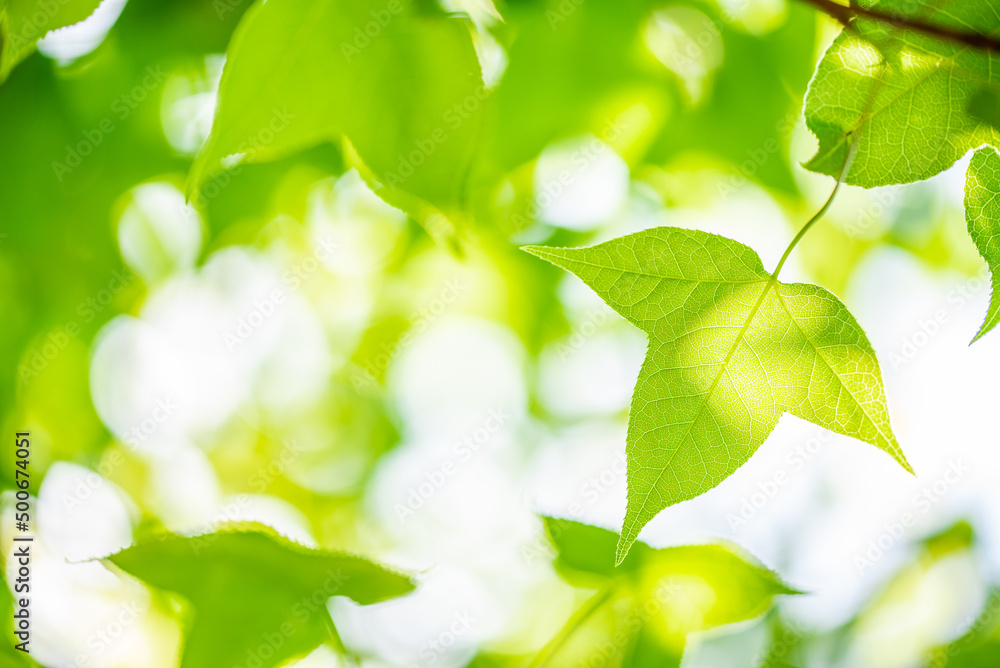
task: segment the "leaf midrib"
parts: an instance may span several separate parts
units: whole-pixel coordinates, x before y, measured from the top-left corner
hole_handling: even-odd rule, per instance
[[[689,436],[708,403],[736,351],[745,338],[746,333],[753,321],[772,287],[777,298],[783,309],[807,342],[813,349],[816,355],[827,367],[840,385],[845,390],[868,421],[887,445],[891,448],[890,454],[902,464],[908,471],[913,472],[893,441],[886,437],[885,433],[850,389],[846,385],[822,353],[817,345],[801,326],[789,308],[778,288],[779,282],[772,276],[767,283],[747,317],[746,321],[738,333],[729,352],[723,361],[712,383],[706,391],[696,413],[689,422],[686,430],[678,441],[676,447],[649,487],[650,491],[656,487]],[[646,492],[635,516],[640,516],[646,509],[650,492]],[[635,522],[634,518],[629,527],[629,533]]]
[[[677,446],[673,451],[649,488],[651,490],[657,486],[684,443],[690,435],[694,425],[699,419],[728,365],[740,344],[744,340],[746,332],[752,323],[771,288],[777,285],[777,280],[772,276],[766,280],[766,284],[759,297],[750,312],[743,326],[738,333],[728,354],[721,364],[718,372],[712,383],[705,393],[701,403],[683,435],[677,442]],[[645,511],[650,492],[646,492],[635,516],[641,515]],[[630,534],[635,523],[634,518],[629,527]]]
[[[572,258],[553,253],[542,253],[538,256],[546,255],[593,267],[600,269],[612,270],[621,274],[626,274],[656,278],[667,280],[673,280],[700,283],[745,285],[750,284],[767,282],[773,279],[769,276],[755,279],[745,280],[722,280],[669,276],[628,269],[622,269],[613,266],[601,264],[580,259]]]

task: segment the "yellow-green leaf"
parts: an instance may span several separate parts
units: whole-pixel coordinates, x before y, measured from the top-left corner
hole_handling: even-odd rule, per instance
[[[0,7],[3,13],[0,23],[0,42],[3,46],[0,55],[0,83],[6,78],[12,69],[35,49],[35,43],[50,31],[75,24],[90,16],[101,3],[101,0],[6,0]]]
[[[576,274],[613,308],[648,335],[649,344],[632,399],[626,449],[628,468],[628,505],[616,560],[621,563],[640,531],[660,510],[711,490],[750,458],[786,412],[836,432],[867,442],[887,452],[907,470],[911,470],[892,432],[879,366],[871,346],[855,319],[834,295],[815,285],[780,283],[770,276],[753,250],[733,240],[703,232],[673,228],[655,228],[582,249],[527,247],[528,251]]]

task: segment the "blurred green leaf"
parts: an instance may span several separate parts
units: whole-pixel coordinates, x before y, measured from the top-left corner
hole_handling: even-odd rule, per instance
[[[733,546],[722,544],[685,546],[655,549],[639,542],[620,568],[613,568],[618,535],[610,531],[569,520],[544,517],[543,522],[556,550],[556,565],[571,582],[600,590],[582,609],[589,617],[608,601],[628,598],[630,609],[609,632],[625,657],[622,666],[660,666],[679,665],[686,637],[690,633],[757,617],[768,609],[774,596],[800,593],[784,584],[778,576]],[[543,655],[557,657],[559,648],[586,619],[579,612]],[[584,573],[589,577],[582,581],[577,578]]]
[[[556,565],[564,573],[581,573],[602,578],[614,578],[627,573],[635,574],[640,571],[651,550],[645,543],[639,542],[624,560],[616,568],[615,559],[615,548],[619,537],[614,533],[602,528],[573,521],[548,517],[544,517],[545,528],[549,537],[556,549]]]
[[[679,112],[670,119],[650,153],[649,162],[663,162],[687,152],[699,153],[722,161],[742,179],[748,179],[785,193],[798,194],[787,153],[792,130],[800,114],[801,100],[813,71],[816,30],[816,13],[799,1],[789,2],[778,26],[761,34],[751,34],[720,12],[717,5],[681,2],[671,7],[690,7],[703,12],[708,21],[695,22],[692,34],[695,54],[704,52],[712,39],[718,40],[721,49],[722,65],[707,77],[703,99],[693,103],[678,99]],[[734,182],[730,177],[720,188],[720,194],[731,190]],[[683,64],[686,51],[673,57]]]
[[[432,213],[427,204],[452,215],[462,208],[465,175],[479,131],[478,115],[467,115],[466,106],[479,104],[485,94],[468,26],[463,20],[419,13],[409,0],[338,0],[330,3],[311,0],[275,0],[254,6],[245,16],[228,49],[212,134],[192,169],[188,188],[194,193],[228,155],[243,153],[249,162],[270,160],[345,136],[381,185],[381,196],[391,203],[403,203],[409,211],[424,219]]]
[[[101,45],[69,67],[60,67],[37,52],[28,56],[0,88],[0,150],[7,159],[0,162],[0,231],[0,309],[5,325],[0,334],[0,415],[21,427],[37,429],[34,467],[41,474],[53,458],[73,459],[102,445],[105,437],[89,398],[89,343],[98,330],[114,316],[132,307],[145,291],[141,281],[124,265],[116,241],[116,206],[132,187],[153,180],[173,181],[186,172],[191,161],[179,155],[166,140],[161,122],[161,97],[165,81],[176,71],[203,66],[206,55],[223,50],[243,8],[238,4],[221,17],[211,0],[147,0],[128,3]]]
[[[536,2],[511,2],[501,10],[505,19],[500,36],[509,38],[509,61],[495,95],[496,128],[488,147],[489,156],[502,174],[536,158],[543,147],[558,140],[590,132],[618,147],[642,134],[645,122],[660,129],[670,100],[671,75],[643,45],[641,29],[652,8],[646,0],[588,0],[582,3]],[[630,124],[618,117],[632,105],[645,105],[647,114]]]
[[[616,561],[622,561],[641,530],[660,510],[710,490],[747,461],[786,412],[841,434],[875,445],[911,470],[891,430],[878,363],[864,332],[837,297],[814,285],[780,283],[766,271],[754,250],[724,237],[679,228],[655,228],[582,249],[528,247],[524,249],[577,275],[612,307],[649,336],[649,345],[633,396],[627,444],[629,499]]]
[[[108,557],[113,564],[153,587],[182,595],[193,607],[193,617],[186,635],[181,663],[182,668],[218,667],[242,664],[249,655],[259,656],[263,666],[273,666],[311,651],[324,642],[335,638],[326,603],[331,596],[346,596],[363,606],[403,595],[414,589],[409,578],[359,557],[311,549],[292,543],[261,524],[237,523],[210,534],[191,537],[168,535],[143,542]]]
[[[928,668],[991,668],[997,665],[998,657],[1000,657],[1000,589],[993,589],[988,595],[979,615],[965,634],[948,645],[932,650],[925,665]]]
[[[712,3],[689,0],[664,4],[641,0],[588,0],[579,4],[551,0],[538,2],[510,1],[500,9],[505,21],[493,30],[508,48],[508,63],[490,101],[493,124],[485,136],[479,175],[472,184],[486,190],[479,196],[492,198],[498,181],[512,184],[520,191],[514,204],[488,210],[513,229],[524,227],[533,212],[530,167],[545,145],[590,134],[605,142],[636,168],[644,164],[663,165],[683,156],[705,157],[740,176],[786,192],[797,192],[786,153],[788,140],[812,67],[816,33],[814,13],[793,3],[776,28],[761,35],[750,34]],[[594,153],[586,149],[576,154],[570,172],[584,168]],[[691,86],[697,88],[697,99],[692,99]]]
[[[0,6],[3,13],[0,22],[0,43],[2,47],[0,54],[0,83],[5,80],[13,68],[34,50],[36,42],[50,31],[75,24],[87,18],[101,4],[101,0],[5,0]]]

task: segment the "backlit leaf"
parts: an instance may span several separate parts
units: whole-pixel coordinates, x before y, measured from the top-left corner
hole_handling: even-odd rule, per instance
[[[834,176],[839,170],[854,133],[860,133],[857,154],[846,182],[868,187],[921,180],[943,171],[970,150],[984,143],[998,144],[1000,130],[980,113],[969,113],[984,107],[983,96],[995,91],[1000,80],[994,70],[996,55],[911,31],[898,30],[881,21],[858,19],[836,39],[818,66],[806,102],[806,121],[821,145],[807,167]],[[946,1],[926,16],[943,25],[990,34],[1000,26],[1000,17],[987,2]],[[865,4],[903,15],[913,4],[896,0]]]
[[[819,150],[806,166],[822,173],[836,175],[855,136],[859,146],[846,182],[866,187],[906,183],[929,178],[952,166],[962,156],[985,143],[1000,148],[1000,74],[998,54],[914,31],[895,27],[884,21],[859,17],[836,39],[818,66],[807,96],[805,112],[808,126],[819,140]],[[996,207],[989,194],[1000,190],[995,151],[978,151],[968,174],[966,203],[970,234],[995,276],[998,250],[990,242],[996,228]],[[903,0],[883,0],[861,4],[899,16],[910,16],[956,30],[992,35],[1000,28],[1000,14],[993,3],[948,0],[922,8],[914,15],[914,4]],[[1000,315],[994,301],[976,339],[991,329]]]
[[[247,11],[229,46],[212,133],[191,171],[189,189],[196,190],[211,171],[217,170],[226,156],[243,153],[250,162],[271,160],[345,136],[380,185],[380,196],[417,214],[428,205],[451,214],[461,208],[465,176],[479,129],[479,115],[469,112],[485,99],[480,69],[466,21],[433,13],[423,14],[408,0],[392,0],[380,6],[361,0],[272,0]]]
[[[879,367],[870,343],[854,318],[834,295],[815,285],[781,283],[772,279],[753,250],[728,238],[680,228],[655,228],[582,249],[527,247],[528,251],[576,274],[613,308],[648,335],[649,344],[632,400],[627,440],[628,506],[616,560],[621,563],[642,528],[662,509],[706,492],[730,475],[757,450],[785,412],[876,446],[910,469],[891,429]]]

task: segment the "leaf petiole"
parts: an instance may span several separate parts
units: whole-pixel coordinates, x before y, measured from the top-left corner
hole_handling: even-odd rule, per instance
[[[834,187],[829,196],[822,206],[805,224],[793,238],[785,250],[772,274],[771,282],[776,282],[780,271],[794,248],[816,222],[820,220],[830,208],[849,172],[858,144],[856,136],[851,143]]]

